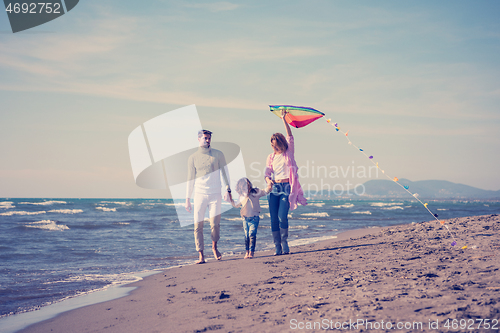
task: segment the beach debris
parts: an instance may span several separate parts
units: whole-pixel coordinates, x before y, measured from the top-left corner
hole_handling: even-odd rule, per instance
[[[220,298],[218,299],[223,299],[230,298],[230,295],[225,293],[224,291],[221,291],[218,297]]]
[[[194,294],[198,293],[196,289],[197,288],[192,287],[191,288],[187,290],[181,291],[181,293],[194,293]]]
[[[425,274],[417,277],[421,278],[420,277],[434,278],[439,277],[437,274],[433,273],[427,273]]]
[[[331,304],[327,302],[319,302],[321,303],[316,303],[310,306],[313,307],[311,308],[317,309],[325,305]]]

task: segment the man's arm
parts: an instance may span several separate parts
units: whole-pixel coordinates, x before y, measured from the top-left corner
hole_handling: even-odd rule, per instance
[[[193,156],[189,156],[187,166],[188,172],[186,193],[186,197],[185,208],[186,210],[191,213],[191,205],[190,200],[194,187],[194,182],[196,170],[194,166],[194,161]]]
[[[225,158],[224,154],[221,152],[219,156],[219,165],[224,183],[226,186],[226,188],[230,194],[230,181],[229,174]]]
[[[229,197],[231,193],[230,182],[229,174],[224,154],[221,151],[218,158],[219,160],[219,166],[223,180],[226,186],[226,190],[223,195],[224,200],[228,202],[231,202]]]

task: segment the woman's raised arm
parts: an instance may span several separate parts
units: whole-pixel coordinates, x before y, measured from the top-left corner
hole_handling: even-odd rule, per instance
[[[287,136],[292,136],[292,134],[289,124],[286,122],[285,117],[288,112],[286,110],[282,110],[282,117],[281,117],[284,123],[287,134]]]

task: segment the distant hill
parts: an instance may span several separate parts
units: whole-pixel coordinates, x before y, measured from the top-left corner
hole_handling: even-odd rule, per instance
[[[448,181],[438,180],[431,180],[417,181],[413,182],[407,179],[400,179],[399,181],[402,185],[409,186],[409,190],[413,193],[418,193],[420,198],[439,199],[500,199],[500,191],[485,190],[462,184],[453,183]],[[393,181],[387,180],[371,180],[364,183],[365,194],[360,197],[373,197],[396,198],[408,197],[410,195],[406,191]],[[361,186],[356,188],[356,193],[362,193]]]

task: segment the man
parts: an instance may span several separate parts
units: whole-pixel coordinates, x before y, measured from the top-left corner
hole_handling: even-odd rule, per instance
[[[221,170],[222,172],[222,177],[226,186],[227,193],[231,193],[229,179],[224,154],[220,151],[210,147],[212,131],[204,130],[198,131],[199,150],[191,155],[188,160],[188,178],[185,207],[188,212],[192,211],[190,199],[194,189],[194,233],[196,249],[199,253],[199,262],[200,264],[205,262],[204,253],[203,229],[205,213],[207,208],[209,209],[209,218],[211,229],[212,248],[214,256],[217,260],[221,260],[221,255],[217,248],[217,243],[220,237],[221,195]]]

